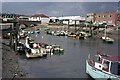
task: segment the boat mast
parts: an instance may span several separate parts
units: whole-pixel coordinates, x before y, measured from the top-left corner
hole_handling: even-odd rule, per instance
[[[106,40],[106,29],[107,25],[105,25],[105,31],[104,36]]]

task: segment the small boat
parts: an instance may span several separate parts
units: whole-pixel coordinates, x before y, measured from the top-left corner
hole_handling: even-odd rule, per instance
[[[104,37],[106,36],[102,37],[102,40],[109,43],[113,43],[114,41],[115,40],[109,37]]]
[[[60,36],[60,31],[57,31],[52,34],[55,36]]]
[[[37,30],[33,32],[39,34],[41,32]]]
[[[68,32],[68,37],[76,37],[75,33],[71,32],[69,34]]]
[[[86,73],[88,74],[93,78],[99,80],[120,80],[120,56],[112,56],[98,53],[97,56],[96,54],[97,60],[96,61],[90,58],[90,54],[87,60],[86,61]]]
[[[81,35],[80,38],[82,39],[86,39],[87,37],[91,37],[93,36],[89,33],[88,33],[81,31],[80,34]]]
[[[51,53],[49,54],[53,53],[53,49],[52,46],[45,43],[39,43],[40,47],[46,49],[46,53]]]
[[[46,53],[51,54],[49,55],[53,55],[53,47],[50,45],[49,45],[45,47],[46,51]]]
[[[46,34],[52,35],[51,31],[49,30],[45,32],[47,33]]]
[[[68,34],[64,31],[60,31],[60,36],[66,36]]]
[[[20,52],[24,52],[25,51],[25,47],[23,43],[21,42],[20,41],[17,45],[17,51]]]
[[[24,30],[23,31],[24,33],[29,34],[34,34],[34,31]]]
[[[40,28],[40,30],[46,30],[44,31],[49,30],[51,29],[46,27],[44,28]]]
[[[21,39],[25,39],[26,35],[25,32],[21,32],[23,31],[19,32],[18,38]]]
[[[25,50],[26,54],[26,57],[29,58],[42,57],[46,57],[47,55],[46,50],[45,49],[40,47],[39,44],[35,43],[34,42],[30,37],[26,37],[26,43],[25,44],[26,48],[26,52]]]
[[[105,33],[104,31],[104,36],[100,38],[105,42],[112,43],[114,42],[114,39],[111,38],[106,36],[106,29],[107,25],[105,25],[105,31],[104,29]]]
[[[53,51],[53,53],[63,53],[64,52],[64,48],[63,50],[59,45],[54,44],[56,45],[52,45]]]

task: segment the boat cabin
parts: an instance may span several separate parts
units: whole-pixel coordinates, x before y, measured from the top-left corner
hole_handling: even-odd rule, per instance
[[[26,42],[29,47],[32,48],[36,49],[39,48],[39,44],[34,42],[33,38],[32,40],[31,37],[27,37],[27,38]]]
[[[95,62],[94,67],[97,69],[101,70],[101,71],[109,74],[116,75],[120,76],[120,57],[118,56],[112,56],[102,55],[98,55],[97,58],[98,61]]]

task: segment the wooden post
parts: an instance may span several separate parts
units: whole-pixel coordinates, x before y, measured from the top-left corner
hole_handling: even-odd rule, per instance
[[[15,35],[14,33],[15,37],[15,51],[17,52],[18,39],[17,35],[18,37],[19,28],[19,24],[17,22],[15,25],[16,29],[15,30]]]
[[[12,33],[14,26],[14,24],[12,24],[11,29],[12,27],[12,32],[11,30],[10,33],[10,43],[9,44],[11,48],[13,48],[14,42],[14,38],[13,31]]]
[[[92,29],[93,25],[92,20],[90,23],[90,29],[89,31],[92,37],[93,34]]]
[[[69,19],[68,21],[68,32],[69,30]]]
[[[76,30],[76,19],[75,21],[75,32]]]

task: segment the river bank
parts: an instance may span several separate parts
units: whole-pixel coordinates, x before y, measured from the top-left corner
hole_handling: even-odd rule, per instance
[[[26,77],[26,73],[23,71],[24,70],[19,67],[18,58],[19,55],[15,52],[14,51],[14,50],[10,48],[8,44],[9,44],[9,40],[7,40],[3,39],[1,45],[2,43],[2,76],[3,80],[5,78],[25,78]]]

